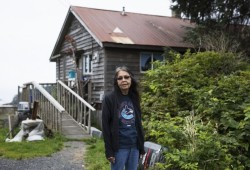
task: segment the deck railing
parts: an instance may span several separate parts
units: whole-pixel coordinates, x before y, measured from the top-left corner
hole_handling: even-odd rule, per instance
[[[86,101],[75,92],[62,82],[63,81],[58,80],[57,83],[57,99],[58,101],[72,117],[88,131],[88,133],[90,133],[91,123],[91,113],[95,111],[95,108],[93,107]]]
[[[61,133],[62,129],[62,115],[66,112],[64,108],[60,105],[60,103],[51,96],[42,86],[35,82],[28,82],[30,83],[25,83],[23,87],[18,87],[22,89],[22,94],[19,100],[28,101],[31,103],[34,101],[38,101],[39,103],[37,114],[44,122],[45,124],[48,128]]]
[[[33,82],[25,83],[23,87],[20,87],[19,88],[19,101],[28,101],[30,104],[37,100],[39,103],[37,114],[44,122],[48,128],[56,131],[61,132],[62,128],[62,114],[66,113],[72,116],[75,121],[81,126],[89,133],[91,129],[91,113],[95,111],[95,108],[92,106],[75,92],[62,82],[63,81],[58,80],[57,83],[44,83],[40,84]],[[20,93],[20,88],[23,90]]]

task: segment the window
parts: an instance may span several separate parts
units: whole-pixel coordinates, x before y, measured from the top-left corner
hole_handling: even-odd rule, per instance
[[[153,69],[153,65],[152,63],[157,60],[162,61],[163,61],[163,57],[162,54],[158,53],[154,53],[144,52],[145,53],[141,53],[140,56],[140,68],[141,72],[147,71],[148,70]]]
[[[90,54],[88,55],[84,55],[83,60],[83,74],[91,74],[92,72],[92,66],[93,65],[92,61],[93,63],[92,59],[92,55]]]

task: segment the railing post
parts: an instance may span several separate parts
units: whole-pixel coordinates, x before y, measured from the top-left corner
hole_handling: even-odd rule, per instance
[[[28,102],[27,98],[29,97],[27,97],[28,93],[27,95],[28,91],[27,89],[28,89],[27,85],[26,87],[23,87],[22,90],[21,100],[23,101],[27,101]]]
[[[95,108],[88,103],[91,101],[91,91],[92,85],[89,81],[87,86],[88,90],[88,102],[85,101],[80,95],[75,92],[62,82],[63,81],[58,80],[57,83],[60,84],[60,89],[61,93],[62,91],[64,92],[60,95],[65,97],[63,98],[65,99],[61,100],[61,103],[65,109],[69,114],[71,116],[77,121],[81,123],[84,127],[89,129],[88,133],[89,132],[90,134],[91,122],[91,112],[95,111]],[[84,114],[83,117],[82,119],[82,114]]]
[[[91,110],[89,110],[88,113],[88,132],[90,135],[91,131]]]
[[[90,80],[88,83],[88,103],[92,102],[91,101],[91,99],[92,93],[91,95],[92,91],[92,82]]]
[[[59,132],[62,132],[62,116],[61,114],[65,112],[65,110],[49,93],[40,85],[34,82],[32,82],[24,84],[23,97],[24,98],[25,97],[27,101],[31,101],[38,100],[38,102],[40,102],[37,112],[38,112],[40,117],[44,120],[45,124],[53,130],[55,130]],[[31,97],[31,93],[33,98],[29,98],[30,95]]]

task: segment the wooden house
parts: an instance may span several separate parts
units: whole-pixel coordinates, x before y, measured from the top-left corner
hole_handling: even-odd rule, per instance
[[[194,27],[188,20],[183,20],[179,18],[126,12],[124,9],[120,11],[115,11],[89,8],[83,7],[71,6],[69,10],[62,28],[50,58],[50,62],[56,62],[56,78],[65,82],[70,82],[72,70],[77,72],[77,76],[84,82],[91,82],[90,89],[85,93],[92,93],[88,97],[88,102],[96,104],[97,110],[101,108],[100,106],[103,95],[113,87],[113,77],[115,68],[126,64],[139,80],[145,71],[152,68],[151,60],[163,60],[163,55],[164,47],[169,47],[177,51],[184,52],[192,46],[182,41],[186,31],[185,27]]]

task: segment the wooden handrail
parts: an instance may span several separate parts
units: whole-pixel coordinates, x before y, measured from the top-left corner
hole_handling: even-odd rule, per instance
[[[75,92],[62,82],[63,81],[57,80],[57,98],[59,102],[65,109],[69,115],[70,115],[90,133],[91,123],[91,113],[97,110],[92,106]]]
[[[72,94],[85,105],[90,109],[93,111],[95,111],[97,110],[93,107],[87,102],[76,93],[62,82],[63,81],[57,80],[60,85],[62,86]]]
[[[55,107],[61,112],[65,111],[65,109],[59,104],[61,103],[57,103],[59,102],[53,98],[46,90],[37,83],[33,81],[31,82],[23,84],[26,86],[29,85],[34,85],[34,87],[40,91]]]
[[[39,106],[37,111],[38,115],[44,122],[47,127],[53,131],[62,132],[62,115],[66,113],[65,109],[61,106],[59,102],[52,97],[42,86],[37,83],[33,81],[31,82],[25,83],[23,87],[22,88],[22,93],[26,94],[22,97],[22,100],[27,101],[31,104],[34,100],[35,101],[39,102]]]
[[[62,131],[62,117],[65,113],[69,115],[82,127],[86,129],[90,134],[91,122],[91,113],[97,110],[92,106],[80,96],[61,81],[57,79],[57,84],[50,84],[51,86],[56,85],[56,94],[55,98],[50,94],[51,88],[46,89],[47,84],[43,84],[45,87],[33,81],[23,84],[23,87],[21,87],[23,90],[23,100],[30,103],[34,101],[38,101],[39,103],[38,115],[43,119],[45,124],[50,128],[60,132]]]

